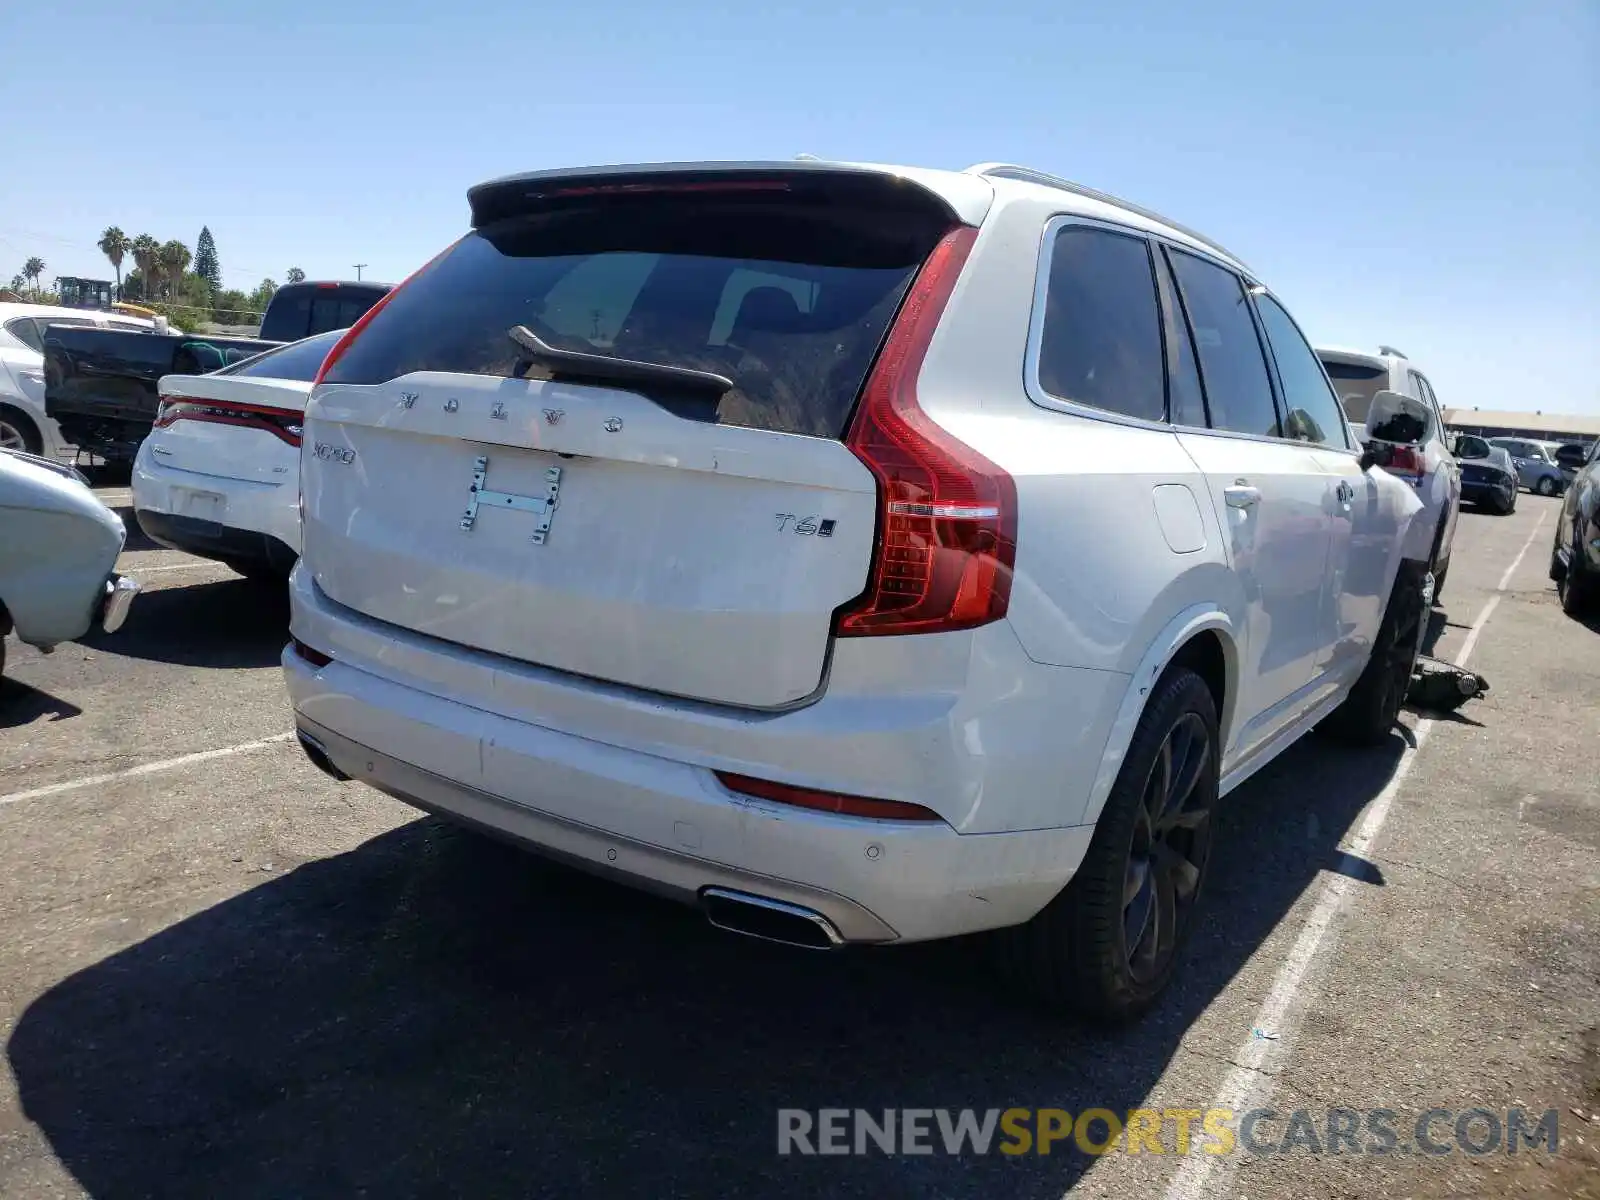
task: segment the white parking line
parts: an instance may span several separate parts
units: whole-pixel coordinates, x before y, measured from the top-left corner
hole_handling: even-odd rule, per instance
[[[260,750],[286,741],[295,736],[291,731],[262,739],[221,748],[198,752],[149,763],[119,771],[81,777],[29,790],[0,795],[0,806],[36,799],[128,778],[156,773],[193,764]]]
[[[210,560],[195,560],[195,561],[177,564],[152,566],[152,567],[129,566],[124,569],[124,573],[132,575],[136,578],[143,575],[184,570],[192,570],[207,567],[225,568],[224,564]]]
[[[1354,887],[1351,876],[1337,873],[1326,881],[1252,1023],[1252,1032],[1244,1037],[1230,1060],[1235,1063],[1210,1104],[1213,1109],[1229,1109],[1236,1115],[1265,1105],[1273,1089],[1276,1074],[1266,1069],[1270,1063],[1281,1066],[1291,1055],[1290,1042],[1297,1023],[1297,996],[1334,920]],[[1416,723],[1413,744],[1405,751],[1389,782],[1368,807],[1343,853],[1363,858],[1386,823],[1393,801],[1436,721],[1425,717]],[[1166,1200],[1193,1200],[1227,1192],[1239,1155],[1189,1154],[1165,1193]],[[1544,512],[1501,578],[1494,593],[1473,622],[1456,662],[1464,665],[1543,524]],[[1258,1038],[1253,1030],[1271,1031],[1275,1038]]]

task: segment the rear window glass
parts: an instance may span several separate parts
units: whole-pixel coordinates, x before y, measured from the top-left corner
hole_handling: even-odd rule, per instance
[[[314,296],[311,305],[308,333],[317,334],[350,327],[375,303],[377,298],[369,295],[343,295],[336,293]]]
[[[784,199],[698,198],[692,200],[655,197],[547,212],[509,221],[468,235],[388,303],[328,374],[328,382],[377,383],[422,370],[512,377],[520,351],[507,332],[521,323],[557,348],[714,372],[736,384],[716,405],[673,410],[696,419],[827,438],[841,437],[874,355],[914,273],[945,228],[931,215]]]
[[[281,291],[269,303],[263,322],[260,335],[263,340],[276,341],[292,341],[305,337],[309,331],[309,318],[311,297],[308,292],[301,291],[285,294]]]
[[[214,373],[217,374],[301,381],[310,381],[314,379],[326,355],[345,330],[337,329],[278,348],[272,349]]]
[[[1386,367],[1351,364],[1324,360],[1323,364],[1335,388],[1348,421],[1363,426],[1372,400],[1377,392],[1387,387],[1388,371]]]

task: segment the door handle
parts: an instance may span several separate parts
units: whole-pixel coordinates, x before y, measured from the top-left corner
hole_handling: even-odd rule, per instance
[[[1258,504],[1261,498],[1261,494],[1258,488],[1241,483],[1224,488],[1225,503],[1230,507],[1238,509],[1249,509]]]

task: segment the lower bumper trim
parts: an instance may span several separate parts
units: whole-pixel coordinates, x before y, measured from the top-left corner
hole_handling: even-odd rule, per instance
[[[820,917],[845,943],[880,943],[898,940],[899,933],[867,908],[846,896],[797,882],[745,870],[640,841],[507,800],[439,776],[354,742],[299,714],[296,732],[319,747],[334,770],[364,783],[422,811],[471,827],[552,860],[690,905],[702,905],[709,888],[759,898]]]

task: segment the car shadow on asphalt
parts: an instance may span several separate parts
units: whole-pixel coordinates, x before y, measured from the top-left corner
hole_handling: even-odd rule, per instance
[[[0,729],[16,728],[34,723],[42,719],[53,722],[77,717],[84,711],[78,706],[16,680],[0,677]]]
[[[115,634],[95,633],[82,639],[82,643],[111,655],[191,666],[227,669],[276,665],[288,636],[289,605],[286,585],[233,578],[180,586],[168,586],[141,594],[130,608],[126,623]]]
[[[122,520],[126,531],[123,552],[164,549],[161,545],[144,533],[137,520],[132,505],[110,506],[112,511]]]
[[[6,1049],[25,1113],[90,1195],[104,1199],[139,1196],[568,1195],[1059,1197],[1096,1161],[1063,1141],[1049,1155],[778,1157],[779,1108],[1136,1108],[1147,1098],[1187,1032],[1324,871],[1383,886],[1376,867],[1340,852],[1340,838],[1393,772],[1405,745],[1397,735],[1382,749],[1355,752],[1309,737],[1227,799],[1207,903],[1173,989],[1139,1025],[1107,1031],[1037,1008],[995,974],[986,939],[828,955],[779,947],[712,930],[692,910],[577,874],[426,818],[242,892],[70,976],[36,999],[18,1021]],[[1256,1004],[1245,997],[1216,1053],[1249,1036]],[[1167,1099],[1205,1108],[1207,1094]]]

